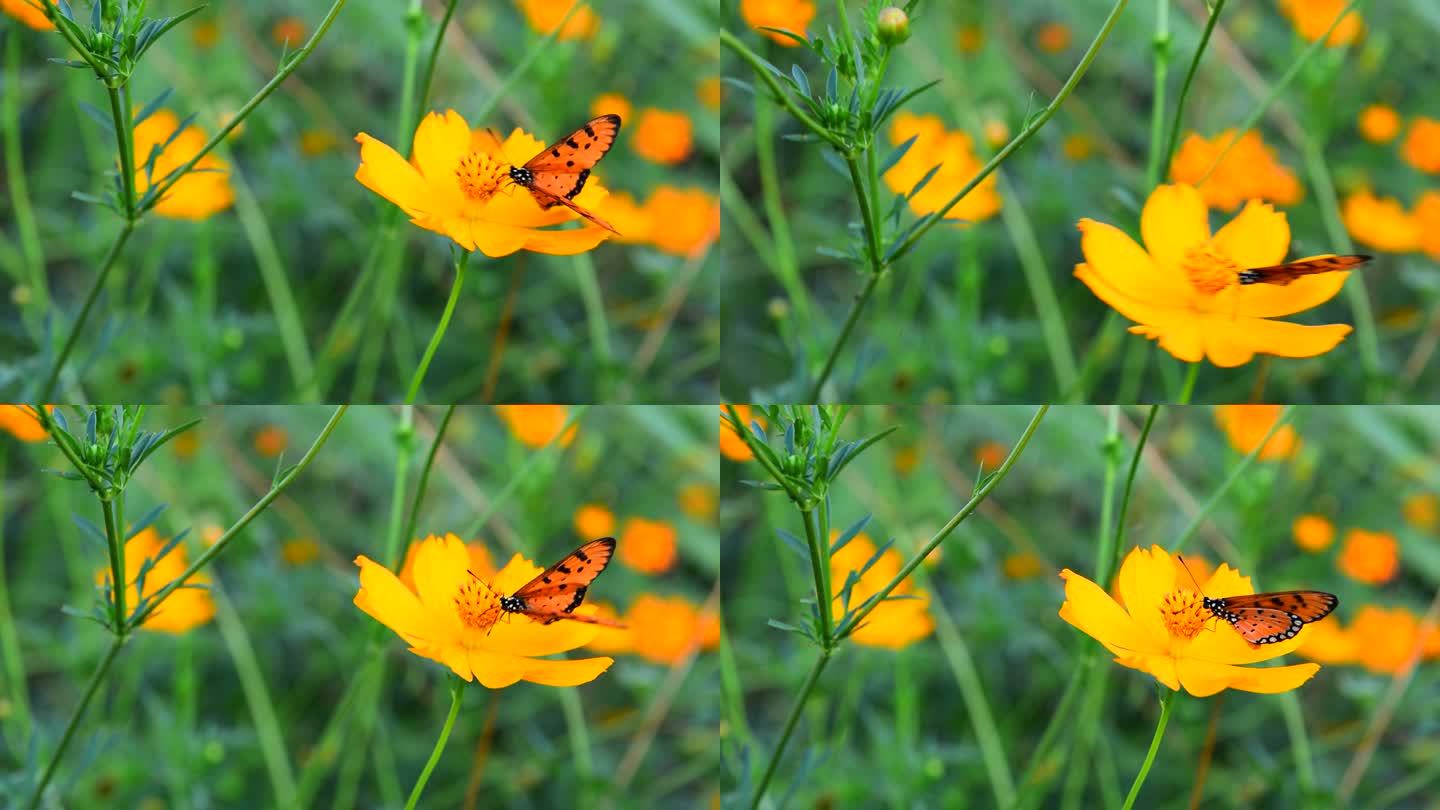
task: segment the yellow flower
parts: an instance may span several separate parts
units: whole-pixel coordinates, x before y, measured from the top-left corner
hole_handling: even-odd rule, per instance
[[[1141,230],[1148,252],[1115,227],[1089,219],[1079,221],[1085,262],[1076,266],[1075,274],[1096,296],[1136,323],[1129,331],[1159,340],[1161,347],[1180,360],[1194,363],[1206,358],[1221,368],[1244,365],[1258,352],[1287,357],[1312,357],[1332,350],[1351,330],[1350,325],[1307,326],[1270,319],[1296,313],[1323,303],[1338,293],[1349,273],[1337,272],[1303,277],[1285,286],[1258,284],[1239,286],[1238,273],[1244,269],[1282,263],[1291,237],[1286,216],[1255,200],[1212,236],[1205,204],[1198,191],[1187,185],[1161,185],[1150,196],[1142,213]]]
[[[265,457],[272,458],[277,457],[288,447],[288,435],[285,430],[277,425],[266,425],[257,431],[253,439],[253,445],[257,453]]]
[[[1440,120],[1434,119],[1424,116],[1418,116],[1413,119],[1401,148],[1402,157],[1415,168],[1430,174],[1440,173]]]
[[[644,159],[662,165],[673,165],[684,161],[690,156],[693,146],[692,122],[683,112],[644,107],[639,114],[639,119],[631,141],[635,152]]]
[[[1283,406],[1258,404],[1254,405],[1228,405],[1216,406],[1215,413],[1216,422],[1225,432],[1231,446],[1236,452],[1247,455],[1256,449],[1283,412]],[[1256,458],[1260,461],[1285,460],[1298,452],[1301,444],[1293,425],[1287,424],[1278,429]]]
[[[470,557],[463,543],[453,535],[442,537],[431,536],[417,544],[414,559],[415,588],[407,587],[395,574],[361,554],[354,561],[360,568],[360,587],[354,599],[356,606],[403,638],[412,653],[444,664],[466,681],[476,680],[490,689],[504,688],[522,680],[552,686],[574,686],[593,681],[614,662],[608,657],[559,660],[540,658],[576,649],[595,638],[597,626],[569,620],[544,625],[522,615],[506,614],[500,619],[498,595],[513,593],[544,570],[518,554],[488,583],[468,569]],[[575,613],[592,616],[595,607],[582,604]]]
[[[492,557],[487,546],[481,540],[464,544],[469,560],[468,570],[485,579],[492,578],[496,570]],[[401,583],[412,591],[416,591],[415,569],[417,553],[422,543],[418,540],[409,544],[398,577]],[[444,536],[447,542],[453,537],[459,543],[459,538],[451,532]]]
[[[568,447],[575,437],[578,425],[572,427],[561,435],[568,417],[568,408],[564,405],[543,404],[539,405],[498,405],[494,407],[495,412],[506,424],[513,436],[526,446],[537,449],[547,446],[558,437],[561,447]]]
[[[1376,532],[1360,529],[1352,529],[1346,534],[1343,546],[1337,559],[1337,566],[1342,573],[1359,582],[1375,585],[1383,584],[1393,579],[1398,572],[1399,556],[1398,543],[1392,534],[1385,532]]]
[[[1407,497],[1403,504],[1403,511],[1405,519],[1412,527],[1432,533],[1440,524],[1440,498],[1431,493],[1416,493]]]
[[[1006,144],[1010,138],[1009,128],[1004,122],[998,119],[989,119],[983,124],[982,131],[987,145],[994,149],[998,149]]]
[[[696,482],[685,485],[681,488],[678,499],[681,510],[688,516],[696,520],[709,523],[714,523],[718,519],[717,506],[717,493],[715,487],[709,484]]]
[[[899,649],[930,636],[934,629],[934,622],[928,610],[930,595],[916,588],[908,577],[891,592],[891,596],[915,597],[879,603],[868,615],[864,623],[851,636],[854,642],[863,646]],[[833,616],[840,617],[844,611],[842,590],[851,571],[858,571],[873,558],[877,549],[874,542],[862,531],[831,556],[831,579],[835,594]],[[850,592],[849,605],[853,610],[888,585],[898,574],[904,562],[900,553],[892,547],[884,552],[868,571],[862,574]],[[839,537],[839,531],[831,531],[832,542]]]
[[[164,148],[155,158],[148,175],[157,183],[198,154],[208,140],[206,134],[193,124],[177,135],[180,120],[173,112],[163,109],[155,112],[134,128],[134,157],[136,172],[135,191],[142,195],[150,187],[146,169],[154,150]],[[202,220],[231,207],[234,197],[228,178],[229,165],[212,152],[197,162],[193,169],[174,184],[153,210],[158,216],[190,220]]]
[[[1067,159],[1078,162],[1088,159],[1093,153],[1095,148],[1093,140],[1087,135],[1082,133],[1067,135],[1062,142],[1062,152]]]
[[[178,578],[189,566],[184,544],[176,546],[162,558],[154,559],[167,543],[153,528],[145,528],[125,543],[125,577],[127,581],[126,610],[133,610],[142,597],[137,591],[142,567],[148,559],[153,561],[144,576],[143,597],[148,599]],[[202,571],[191,577],[185,587],[177,588],[151,613],[142,626],[149,630],[174,634],[180,634],[210,621],[215,613],[213,598],[208,590],[196,586],[207,586],[211,579]],[[108,587],[112,581],[110,569],[106,568],[95,575],[96,584]]]
[[[656,574],[665,572],[675,565],[677,534],[673,526],[663,521],[654,521],[642,518],[630,518],[626,522],[618,542],[618,557],[621,563],[641,573]]]
[[[664,253],[687,258],[696,258],[704,254],[709,247],[720,235],[721,221],[721,209],[718,199],[702,189],[696,188],[683,189],[662,184],[655,188],[645,203],[643,214],[648,222],[662,225],[649,227],[648,241]]]
[[[897,145],[915,137],[915,142],[897,164],[884,174],[884,181],[896,194],[907,194],[939,164],[940,167],[920,191],[908,200],[911,210],[919,216],[939,211],[984,166],[976,155],[971,137],[963,132],[947,132],[940,119],[933,115],[919,115],[901,111],[894,116],[889,135],[891,143]],[[990,218],[998,212],[1002,203],[997,188],[998,178],[992,173],[946,214],[946,219],[975,222]]]
[[[37,30],[54,30],[54,26],[45,15],[40,0],[0,0],[0,11]]]
[[[1292,533],[1296,545],[1308,552],[1317,553],[1325,550],[1332,544],[1335,536],[1335,528],[1332,522],[1323,516],[1314,514],[1306,514],[1298,517],[1292,523]]]
[[[1202,196],[1208,206],[1229,211],[1250,199],[1263,199],[1282,206],[1294,205],[1303,197],[1303,191],[1295,174],[1277,160],[1273,149],[1264,144],[1258,132],[1250,129],[1234,146],[1199,188]],[[1171,164],[1170,178],[1179,183],[1193,184],[1201,181],[1215,161],[1235,139],[1236,129],[1226,129],[1209,140],[1193,132],[1182,142]]]
[[[559,0],[516,0],[517,5],[534,32],[548,35],[557,28],[570,10],[571,2]],[[563,41],[592,38],[598,31],[600,20],[590,6],[585,5],[575,11],[558,35],[558,40]]]
[[[299,566],[313,561],[319,557],[320,547],[317,542],[309,538],[300,538],[283,543],[281,549],[281,555],[283,560],[290,565]]]
[[[1059,53],[1064,51],[1069,47],[1071,40],[1071,31],[1064,23],[1056,22],[1050,22],[1043,25],[1037,33],[1036,42],[1040,49],[1048,53]]]
[[[975,54],[984,46],[984,32],[978,25],[962,25],[956,32],[956,45],[962,54]]]
[[[1302,657],[1323,664],[1346,664],[1355,662],[1359,655],[1359,641],[1353,633],[1343,628],[1338,616],[1332,615],[1306,627],[1302,633],[1303,641],[1296,653]]]
[[[1184,689],[1197,697],[1211,696],[1227,688],[1260,693],[1277,693],[1293,690],[1311,678],[1320,667],[1312,663],[1275,667],[1243,667],[1294,652],[1306,635],[1254,648],[1230,627],[1202,608],[1202,594],[1192,591],[1193,583],[1178,580],[1178,569],[1172,556],[1158,545],[1148,550],[1134,548],[1123,561],[1118,577],[1119,591],[1125,596],[1123,607],[1093,582],[1065,568],[1060,575],[1065,582],[1066,599],[1058,615],[1104,645],[1119,664],[1148,673],[1172,690]],[[1223,563],[1202,585],[1203,595],[1214,598],[1254,594],[1251,581]]]
[[[1042,569],[1041,560],[1032,552],[1026,551],[1005,556],[1002,566],[1003,570],[1008,578],[1017,580],[1035,577],[1041,573]]]
[[[1342,218],[1349,233],[1357,242],[1382,251],[1400,253],[1418,250],[1422,233],[1418,221],[1407,213],[1399,201],[1390,197],[1376,197],[1371,191],[1362,189],[1347,196],[1342,204]]]
[[[631,651],[645,659],[659,664],[674,665],[680,663],[694,650],[713,649],[719,642],[719,618],[713,614],[703,613],[682,597],[665,597],[643,593],[631,606],[625,617],[631,638]]]
[[[768,31],[759,31],[763,28],[772,28],[790,31],[798,35],[805,35],[806,28],[813,19],[816,11],[814,3],[810,0],[741,0],[740,13],[747,24],[767,37],[787,47],[794,47],[799,44],[793,39]]]
[[[974,464],[988,472],[992,472],[997,469],[1009,455],[1009,448],[1003,443],[991,440],[983,443],[976,448],[973,454]]]
[[[701,79],[696,88],[697,98],[703,106],[713,111],[718,111],[721,105],[722,97],[722,84],[720,76],[710,76]]]
[[[573,520],[574,526],[579,537],[587,541],[613,535],[615,527],[615,516],[611,511],[602,505],[594,504],[586,504],[576,510]]]
[[[465,119],[456,111],[428,114],[416,130],[412,160],[408,161],[389,146],[362,132],[355,137],[361,145],[361,163],[355,176],[359,182],[402,208],[417,226],[446,235],[467,250],[479,250],[487,256],[500,257],[522,250],[566,256],[591,250],[607,237],[608,231],[588,222],[578,229],[556,229],[551,227],[579,217],[561,205],[544,211],[527,190],[510,188],[508,170],[529,160],[546,145],[518,128],[498,146],[487,129],[471,130]],[[573,201],[598,215],[607,191],[592,177]]]
[[[1346,0],[1279,0],[1280,11],[1290,19],[1297,32],[1302,38],[1312,42],[1323,36],[1347,4]],[[1357,12],[1350,12],[1335,28],[1326,42],[1326,47],[1336,47],[1350,44],[1364,33],[1363,21]]]
[[[753,454],[745,441],[723,417],[720,424],[719,448],[721,455],[733,461],[742,462],[753,459]],[[763,430],[768,427],[763,416],[753,414],[750,405],[737,404],[732,406],[747,430],[752,423],[758,423]],[[722,417],[729,415],[727,405],[719,406]]]
[[[303,44],[308,32],[304,21],[297,17],[288,16],[282,18],[273,25],[271,32],[271,39],[278,45],[287,46],[293,50]]]
[[[632,106],[629,100],[621,93],[608,92],[597,95],[591,104],[590,113],[593,118],[608,114],[618,115],[624,120],[630,120],[632,116]]]
[[[24,405],[0,404],[0,428],[21,440],[27,442],[39,442],[45,440],[48,436],[32,406]],[[52,411],[54,406],[48,406]]]
[[[1402,121],[1396,110],[1388,105],[1376,103],[1368,106],[1362,110],[1358,120],[1358,127],[1361,134],[1367,141],[1379,144],[1389,143],[1397,137],[1401,128]]]

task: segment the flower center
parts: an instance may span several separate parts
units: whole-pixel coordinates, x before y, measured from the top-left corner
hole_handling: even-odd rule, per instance
[[[476,202],[487,202],[498,190],[503,179],[507,177],[506,165],[494,159],[488,152],[474,151],[462,158],[456,170],[457,180],[461,191],[469,199]]]
[[[500,611],[498,598],[493,589],[472,574],[458,589],[454,598],[457,614],[462,624],[469,628],[477,630],[487,630],[499,619]]]
[[[1187,249],[1181,262],[1181,266],[1194,288],[1201,293],[1211,295],[1218,293],[1235,283],[1242,268],[1228,257],[1216,250],[1212,243],[1208,242]]]
[[[1160,608],[1165,626],[1172,636],[1183,639],[1191,639],[1202,630],[1209,615],[1203,608],[1202,599],[1199,595],[1189,589],[1178,589],[1167,594],[1162,598]]]

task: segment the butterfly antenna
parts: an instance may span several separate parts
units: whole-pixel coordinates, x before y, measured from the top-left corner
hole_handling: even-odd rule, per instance
[[[1183,556],[1177,553],[1177,558],[1196,586],[1196,591],[1204,596],[1203,588],[1199,584],[1193,573],[1186,562],[1184,561]]]

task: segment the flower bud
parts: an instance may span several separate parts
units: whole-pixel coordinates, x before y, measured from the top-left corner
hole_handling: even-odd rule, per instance
[[[877,32],[882,43],[892,47],[906,41],[910,35],[909,19],[905,11],[897,7],[891,6],[880,11],[877,20]]]

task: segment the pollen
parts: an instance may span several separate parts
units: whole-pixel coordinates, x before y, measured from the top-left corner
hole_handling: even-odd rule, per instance
[[[496,594],[487,584],[472,575],[459,586],[454,599],[458,618],[465,627],[483,631],[493,626],[499,617],[500,607]]]
[[[496,160],[488,153],[474,150],[462,158],[456,170],[456,176],[461,192],[469,199],[476,202],[487,202],[499,189],[502,182],[508,175],[508,166]]]
[[[1194,288],[1202,294],[1213,295],[1218,293],[1235,283],[1242,269],[1233,260],[1216,250],[1212,243],[1206,242],[1186,250],[1181,266]]]
[[[1203,608],[1201,596],[1188,589],[1180,589],[1171,592],[1162,597],[1160,609],[1166,627],[1172,636],[1183,639],[1191,639],[1202,630],[1208,617]]]

